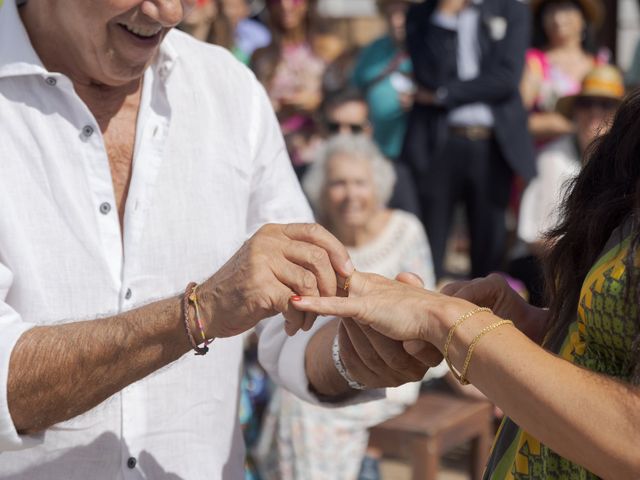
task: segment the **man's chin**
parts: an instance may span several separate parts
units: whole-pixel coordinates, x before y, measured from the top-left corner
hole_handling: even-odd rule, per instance
[[[120,62],[105,69],[98,75],[92,79],[92,84],[110,87],[119,87],[127,85],[142,78],[146,70],[153,61],[149,60],[145,63]]]

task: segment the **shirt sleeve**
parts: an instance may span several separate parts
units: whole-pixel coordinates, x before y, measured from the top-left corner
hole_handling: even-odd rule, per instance
[[[529,243],[534,243],[543,240],[544,233],[557,225],[559,218],[559,210],[566,187],[566,182],[575,176],[579,171],[579,161],[573,160],[560,148],[560,144],[557,142],[545,150],[538,156],[537,163],[538,175],[532,180],[523,193],[520,210],[518,230],[518,236],[523,240]]]
[[[16,343],[24,332],[36,325],[22,321],[22,317],[5,302],[13,281],[13,274],[7,267],[0,263],[0,387],[3,393],[0,399],[0,452],[4,451],[25,449],[40,444],[42,440],[42,435],[21,435],[17,432],[8,408],[8,377],[11,354]]]
[[[250,236],[265,223],[307,223],[315,221],[313,215],[292,168],[276,118],[263,87],[255,81],[253,91],[251,131],[251,152],[254,163],[254,170],[247,228]],[[286,335],[284,328],[284,318],[280,315],[263,321],[256,329],[259,339],[258,351],[260,363],[274,381],[300,398],[311,403],[320,403],[310,391],[305,369],[305,354],[308,343],[315,333],[328,322],[329,318],[319,318],[312,329],[307,332],[298,332],[293,338]],[[370,392],[366,392],[354,398],[353,403],[370,399],[376,399],[384,396],[382,389]]]

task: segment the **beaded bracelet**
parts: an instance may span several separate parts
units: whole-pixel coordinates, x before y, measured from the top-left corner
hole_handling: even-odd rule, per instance
[[[344,380],[348,383],[349,387],[355,390],[365,390],[367,387],[359,382],[351,378],[346,369],[343,363],[340,355],[339,338],[337,333],[333,340],[332,349],[332,357],[336,368],[338,372]]]
[[[207,339],[201,317],[197,294],[197,290],[198,286],[195,282],[191,282],[187,287],[182,301],[184,322],[187,335],[196,355],[205,355],[209,350],[208,346],[212,340]],[[191,329],[192,319],[191,321],[189,305],[190,301],[194,305],[196,314],[196,323],[204,346],[200,347],[193,335]]]
[[[444,346],[443,352],[443,356],[451,372],[454,377],[459,382],[461,382],[462,376],[455,368],[452,363],[449,357],[448,353],[449,347],[453,337],[454,333],[458,326],[471,317],[478,313],[482,312],[493,313],[490,308],[482,307],[478,307],[468,312],[467,312],[459,317],[450,329]]]

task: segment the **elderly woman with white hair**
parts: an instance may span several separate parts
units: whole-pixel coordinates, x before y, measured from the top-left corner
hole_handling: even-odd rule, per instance
[[[391,278],[403,271],[411,271],[421,276],[427,288],[433,288],[435,282],[429,245],[423,226],[417,217],[404,211],[387,209],[386,205],[391,196],[396,178],[392,164],[384,158],[375,144],[366,135],[339,135],[330,139],[320,151],[318,157],[303,180],[303,187],[316,214],[317,220],[336,236],[348,249],[357,268],[363,271],[373,271]]]
[[[429,244],[421,223],[413,214],[386,208],[395,182],[394,168],[366,135],[339,135],[332,138],[322,147],[316,160],[303,180],[303,186],[316,212],[317,219],[347,247],[356,268],[361,271],[373,272],[393,278],[400,272],[411,271],[421,276],[427,288],[434,288],[434,276]],[[368,428],[403,412],[418,396],[420,384],[415,383],[387,390],[387,399],[349,407],[329,409],[305,403],[284,391],[280,393],[278,436],[279,478],[285,480],[297,479],[314,480],[347,480],[376,478],[377,460],[370,450],[367,457]]]

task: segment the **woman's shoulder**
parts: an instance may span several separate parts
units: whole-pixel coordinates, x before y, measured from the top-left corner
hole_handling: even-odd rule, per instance
[[[394,221],[395,227],[403,230],[411,234],[417,234],[424,233],[424,227],[421,221],[415,214],[403,210],[395,209],[391,211],[391,217]]]

